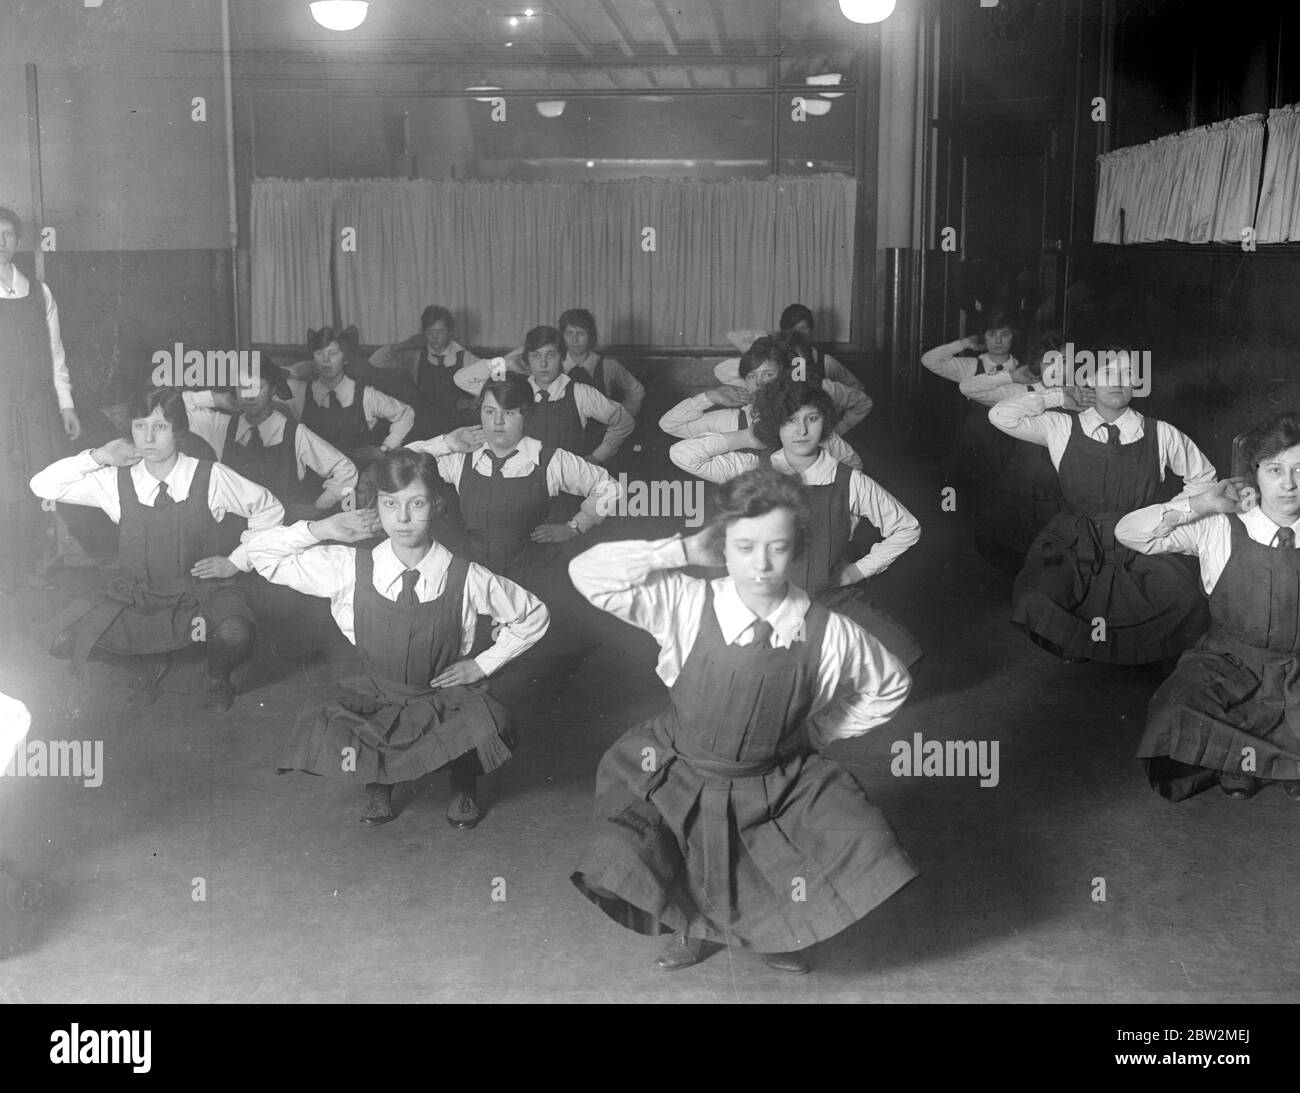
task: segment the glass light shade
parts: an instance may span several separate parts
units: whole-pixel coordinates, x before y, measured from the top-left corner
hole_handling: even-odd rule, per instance
[[[338,31],[348,31],[357,28],[365,20],[369,5],[368,0],[316,0],[309,5],[313,16],[316,22],[327,29]]]
[[[818,98],[806,98],[800,97],[795,100],[801,103],[807,115],[812,116],[823,116],[831,111],[832,103]]]
[[[540,101],[536,103],[536,108],[539,114],[545,118],[552,119],[560,117],[563,113],[566,106],[566,102],[562,100],[554,101]]]
[[[854,22],[866,24],[882,22],[892,14],[896,6],[896,0],[839,0],[841,10],[844,16]]]

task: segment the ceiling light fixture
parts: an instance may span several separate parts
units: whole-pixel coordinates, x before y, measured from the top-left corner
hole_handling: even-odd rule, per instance
[[[566,102],[562,100],[555,100],[553,101],[540,101],[536,103],[537,112],[544,118],[552,119],[560,117],[563,113],[566,106]]]
[[[810,116],[823,116],[831,111],[832,103],[823,99],[813,98],[796,97],[795,102],[801,104],[806,114]]]
[[[327,29],[341,32],[356,29],[366,18],[369,4],[367,0],[316,0],[310,4],[312,16],[318,24]]]
[[[897,0],[839,0],[840,7],[843,15],[851,21],[864,24],[879,23],[889,17],[895,9]]]
[[[468,92],[500,92],[502,88],[491,85],[480,85],[464,88]],[[476,102],[487,103],[492,103],[497,96],[493,96],[476,98]]]
[[[838,86],[842,81],[843,77],[842,73],[827,73],[807,76],[805,80],[806,84],[817,87],[826,86]],[[820,97],[828,99],[835,99],[843,96],[844,92],[840,91],[820,91]]]

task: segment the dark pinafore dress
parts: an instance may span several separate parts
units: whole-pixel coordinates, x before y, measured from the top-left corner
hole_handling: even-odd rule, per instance
[[[485,476],[472,468],[473,452],[463,456],[458,490],[461,514],[468,532],[469,559],[525,588],[541,599],[551,613],[550,627],[541,642],[518,660],[534,664],[538,659],[571,651],[578,648],[590,608],[573,587],[567,571],[567,554],[562,544],[534,543],[529,536],[537,526],[546,522],[552,499],[548,491],[546,473],[555,449],[542,445],[537,466],[530,475],[510,478]]]
[[[421,351],[414,365],[415,423],[406,441],[427,439],[453,430],[462,424],[460,406],[467,394],[452,379],[463,363],[464,350],[457,351],[453,366],[444,364],[445,354],[431,361],[426,349]]]
[[[473,751],[485,773],[504,765],[515,747],[514,724],[507,709],[490,694],[487,682],[431,690],[428,682],[461,656],[461,614],[468,561],[453,557],[442,595],[431,601],[409,606],[390,601],[374,589],[372,552],[355,550],[354,624],[356,645],[365,674],[339,682],[326,692],[324,702],[306,705],[297,718],[293,738],[279,766],[279,773],[296,770],[346,781],[389,784],[418,779]]]
[[[595,386],[584,371],[579,379],[570,379],[560,400],[551,401],[547,395],[539,402],[535,402],[532,413],[525,417],[525,433],[541,442],[544,447],[561,448],[586,458],[598,447],[603,434],[603,425],[598,429],[584,427],[573,393],[575,383]],[[550,500],[544,523],[565,523],[575,515],[581,504],[580,499],[567,494],[561,494]]]
[[[313,387],[309,384],[303,400],[302,423],[329,443],[351,458],[358,449],[374,443],[372,428],[368,426],[364,409],[364,395],[367,385],[359,380],[354,380],[354,397],[350,406],[335,408],[319,405],[315,399]]]
[[[593,387],[599,394],[612,399],[607,390],[603,354],[598,354],[594,368],[588,370],[585,366],[575,365],[567,374],[572,382],[583,383]],[[605,433],[605,425],[596,419],[587,420],[583,433],[584,442],[582,454],[588,454],[599,446]]]
[[[1058,470],[1065,509],[1038,535],[1014,584],[1012,622],[1026,631],[1037,644],[1063,658],[1132,665],[1150,663],[1178,655],[1190,648],[1208,625],[1206,601],[1192,564],[1184,557],[1167,554],[1146,556],[1123,546],[1115,540],[1114,529],[1122,515],[1156,502],[1160,486],[1160,459],[1156,421],[1148,418],[1142,439],[1130,444],[1110,445],[1086,436],[1076,416]]]
[[[727,645],[718,624],[710,584],[698,635],[671,691],[669,709],[627,733],[604,755],[597,776],[594,829],[571,879],[579,889],[619,924],[643,934],[682,931],[689,936],[762,952],[796,951],[835,935],[872,910],[918,874],[887,821],[847,770],[812,750],[804,726],[813,702],[827,611],[813,603],[806,618],[806,640],[780,650],[765,642],[747,646]]]
[[[1217,783],[1219,772],[1245,773],[1267,780],[1300,780],[1300,550],[1275,548],[1253,541],[1238,516],[1227,516],[1231,526],[1231,555],[1208,600],[1212,626],[1192,650],[1182,656],[1173,674],[1158,689],[1149,705],[1147,725],[1137,753],[1154,788],[1167,799],[1181,801]],[[1247,753],[1253,757],[1253,770],[1242,766]]]
[[[197,467],[186,499],[162,506],[145,506],[138,500],[128,467],[118,468],[117,486],[121,511],[118,565],[126,572],[90,598],[74,602],[54,620],[53,632],[74,628],[74,657],[84,660],[94,648],[117,654],[156,654],[184,649],[196,640],[194,622],[201,615],[210,627],[225,618],[240,617],[252,625],[256,621],[239,587],[242,579],[200,579],[189,575],[193,564],[216,553],[217,525],[207,505],[212,462],[202,461]]]
[[[1046,447],[1015,438],[1012,457],[992,482],[982,484],[976,506],[975,546],[989,563],[1013,575],[1023,567],[1027,553],[1035,538],[1063,508],[1059,478]]]
[[[236,439],[239,417],[232,417],[227,428],[221,462],[241,476],[266,488],[281,502],[286,511],[285,522],[290,523],[303,519],[317,519],[321,514],[312,504],[322,491],[323,480],[308,467],[303,479],[299,479],[296,452],[296,434],[300,424],[277,406],[271,411],[286,418],[280,443],[273,445],[240,445]],[[228,554],[235,548],[247,526],[247,520],[235,514],[228,514],[219,527],[219,553]]]
[[[805,590],[815,601],[855,622],[878,640],[910,669],[922,658],[923,653],[915,638],[886,612],[872,604],[865,588],[860,584],[845,587],[831,586],[831,576],[844,562],[851,538],[850,486],[853,469],[839,462],[833,482],[822,485],[805,485],[809,501],[812,538],[805,553],[793,563],[788,574],[789,580]]]

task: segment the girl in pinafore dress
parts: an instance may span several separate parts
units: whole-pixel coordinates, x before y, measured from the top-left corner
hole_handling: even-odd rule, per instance
[[[588,638],[590,607],[574,590],[567,574],[567,544],[596,527],[618,507],[621,490],[605,469],[567,450],[549,446],[525,432],[536,408],[527,379],[502,371],[503,378],[486,382],[478,396],[480,427],[460,429],[408,447],[436,457],[439,475],[457,492],[460,513],[468,534],[467,557],[515,582],[541,598],[551,612],[552,626],[544,642],[528,658],[540,676],[559,677],[572,674],[595,646]],[[555,499],[572,500],[574,513],[568,520],[555,520]]]
[[[835,739],[859,735],[888,720],[908,696],[911,681],[902,663],[855,623],[820,606],[788,581],[790,565],[809,544],[807,491],[794,480],[764,466],[722,486],[718,519],[692,538],[599,544],[569,563],[574,583],[593,604],[652,634],[661,647],[656,671],[670,689],[670,708],[624,735],[603,757],[597,775],[594,829],[571,879],[584,894],[621,925],[643,934],[675,934],[657,963],[669,971],[696,963],[720,944],[759,952],[770,966],[794,973],[810,970],[803,951],[859,920],[918,874],[888,824],[849,772],[818,752]],[[714,565],[723,555],[730,575],[710,582],[673,571],[689,566]]]
[[[989,411],[989,421],[1011,436],[1045,446],[1059,474],[1064,508],[1035,539],[1013,587],[1012,621],[1038,645],[1062,659],[1132,665],[1155,663],[1180,655],[1204,633],[1208,620],[1205,598],[1185,557],[1140,555],[1116,540],[1114,527],[1123,514],[1156,501],[1167,470],[1183,478],[1182,499],[1203,492],[1216,482],[1216,471],[1190,438],[1169,424],[1144,417],[1130,407],[1135,378],[1126,353],[1116,350],[1117,356],[1095,376],[1097,386],[1055,387],[1000,402]],[[1070,416],[1045,412],[1053,406],[1080,411]]]
[[[869,476],[836,460],[822,446],[823,437],[830,435],[835,412],[830,396],[817,384],[784,378],[760,389],[755,398],[756,421],[752,429],[680,442],[669,450],[674,464],[710,482],[723,483],[763,464],[801,480],[808,491],[811,519],[811,539],[808,549],[790,568],[789,579],[825,607],[849,617],[882,642],[910,671],[922,659],[922,650],[911,634],[888,614],[871,603],[862,582],[881,573],[920,538],[920,524],[908,510]],[[859,521],[865,516],[884,538],[860,558],[851,560],[845,556]],[[767,450],[760,456],[747,451],[756,444]]]
[[[1300,801],[1300,551],[1296,551],[1300,512],[1300,416],[1287,412],[1259,425],[1246,435],[1244,447],[1253,481],[1230,479],[1197,496],[1129,513],[1116,526],[1116,537],[1128,547],[1146,554],[1174,552],[1198,557],[1202,582],[1209,596],[1210,628],[1153,696],[1138,754],[1153,788],[1169,800],[1180,801],[1218,783],[1225,794],[1236,799],[1250,798],[1268,782],[1280,782],[1288,797]]]
[[[370,797],[360,822],[370,827],[393,820],[392,787],[450,765],[452,793],[447,819],[454,827],[472,828],[481,818],[476,796],[476,776],[498,768],[510,758],[516,737],[510,713],[492,694],[487,679],[542,637],[549,621],[546,608],[524,589],[449,551],[432,537],[445,507],[433,458],[403,448],[380,459],[372,471],[379,510],[345,512],[320,521],[303,522],[250,537],[247,550],[254,565],[267,579],[328,600],[341,633],[357,646],[364,674],[343,681],[303,708],[279,770],[296,770],[364,784]],[[489,616],[497,626],[492,646],[474,654],[478,616]],[[380,526],[389,537],[372,549],[319,544],[327,538],[345,544],[367,540]]]
[[[60,460],[33,477],[30,488],[40,498],[100,508],[120,527],[119,566],[125,573],[87,599],[76,600],[54,620],[53,656],[82,662],[93,653],[134,656],[144,661],[133,688],[140,704],[151,704],[171,663],[171,654],[198,641],[205,642],[207,681],[203,707],[225,712],[235,700],[232,672],[250,658],[257,629],[237,575],[250,569],[245,542],[223,557],[218,526],[227,513],[247,519],[250,533],[281,524],[284,509],[268,490],[224,466],[184,454],[179,450],[189,428],[181,391],[161,388],[136,398],[128,407],[132,440],[118,439],[96,449]]]

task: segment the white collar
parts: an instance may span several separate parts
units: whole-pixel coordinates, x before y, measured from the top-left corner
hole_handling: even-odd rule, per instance
[[[1119,427],[1123,434],[1135,433],[1142,420],[1141,415],[1130,406],[1117,418],[1112,422],[1105,421],[1093,406],[1080,413],[1079,417],[1080,425],[1089,436],[1094,433],[1105,424],[1113,424]]]
[[[396,557],[390,540],[386,540],[373,548],[372,555],[376,587],[389,591],[400,580],[407,567]],[[430,585],[436,594],[450,564],[453,555],[441,544],[435,541],[415,568]]]
[[[1271,546],[1276,537],[1279,527],[1274,521],[1263,512],[1262,508],[1256,506],[1242,515],[1242,519],[1253,539],[1265,545]],[[1297,532],[1297,541],[1300,542],[1300,517],[1291,524],[1282,526],[1288,526]]]
[[[755,622],[757,617],[741,600],[730,576],[711,580],[715,613],[725,642],[731,644]],[[789,647],[801,631],[811,601],[805,591],[792,584],[787,587],[787,595],[780,605],[765,618],[773,626],[773,644],[777,647]]]
[[[526,435],[521,437],[515,448],[514,453],[506,462],[514,462],[520,458],[525,459],[534,466],[540,463],[541,442],[535,438]],[[472,453],[471,462],[476,468],[481,465],[491,467],[485,455],[492,449],[485,443]]]
[[[545,391],[547,401],[554,401],[563,398],[564,392],[571,382],[567,374],[562,372]],[[543,389],[537,384],[534,378],[530,375],[528,381],[534,393],[534,398],[538,393],[543,393]]]
[[[318,378],[312,381],[313,398],[320,406],[328,405],[328,397],[331,392],[337,394],[341,404],[346,393],[350,398],[355,389],[355,381],[345,374],[339,383],[333,388],[327,388]]]

